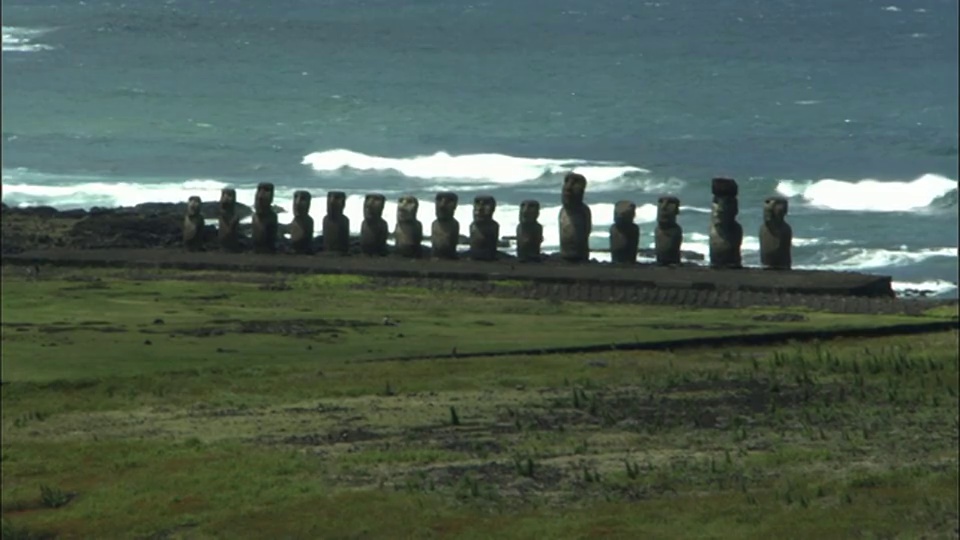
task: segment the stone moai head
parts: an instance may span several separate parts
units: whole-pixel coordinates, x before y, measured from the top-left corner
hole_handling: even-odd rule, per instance
[[[294,193],[294,206],[293,208],[295,216],[300,217],[309,215],[311,205],[312,197],[309,192],[303,190],[299,190]]]
[[[436,195],[435,202],[435,206],[436,218],[439,220],[446,220],[453,219],[458,203],[458,197],[455,193],[449,192],[441,192]]]
[[[329,216],[336,217],[342,216],[345,206],[346,194],[341,191],[329,191],[327,194],[327,213]]]
[[[377,220],[381,219],[385,204],[385,197],[380,194],[369,194],[365,196],[364,205],[364,219],[369,220]]]
[[[763,218],[765,223],[770,224],[776,224],[783,223],[788,212],[788,202],[786,198],[780,197],[769,197],[764,201]]]
[[[397,214],[397,220],[401,222],[408,221],[416,221],[419,203],[418,198],[408,195],[400,197],[398,201]]]
[[[224,188],[221,190],[220,203],[220,207],[222,211],[231,213],[234,211],[236,203],[236,191],[232,188]]]
[[[187,211],[187,215],[191,217],[199,217],[201,213],[201,201],[200,197],[196,196],[191,196],[188,200]]]
[[[524,200],[520,206],[520,223],[536,223],[540,214],[540,203],[535,200]]]
[[[565,176],[562,189],[562,205],[565,207],[574,207],[583,204],[586,185],[586,178],[580,174],[570,172]]]
[[[666,225],[676,223],[680,208],[680,202],[678,198],[673,196],[663,196],[658,199],[657,220],[659,224]]]
[[[479,222],[487,222],[492,221],[494,212],[496,207],[496,202],[493,196],[477,196],[474,200],[474,206],[473,213],[474,221]]]
[[[619,225],[633,224],[636,216],[636,206],[632,201],[621,200],[616,203],[614,211],[614,222]]]
[[[267,212],[271,211],[273,202],[275,189],[273,183],[260,183],[258,185],[255,197],[255,210],[259,213]]]
[[[737,199],[738,191],[738,186],[735,180],[724,178],[714,178],[712,182],[713,201],[712,208],[712,218],[714,223],[719,224],[728,224],[734,222],[738,214],[738,203]]]

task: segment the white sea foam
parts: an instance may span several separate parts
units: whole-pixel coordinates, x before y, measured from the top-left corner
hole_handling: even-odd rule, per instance
[[[821,264],[797,266],[798,268],[840,270],[850,271],[909,266],[917,264],[932,258],[943,257],[958,258],[958,247],[943,247],[941,248],[926,248],[913,251],[906,249],[891,250],[885,249],[849,248],[842,251],[837,258],[837,262],[828,262]]]
[[[48,45],[32,42],[35,38],[49,31],[46,29],[37,29],[2,26],[2,52],[32,52],[53,49]]]
[[[903,10],[897,6],[891,5],[890,6],[886,6],[881,9],[884,11],[895,12],[899,12]]]
[[[499,154],[477,154],[451,155],[442,151],[431,155],[396,158],[374,156],[343,149],[326,151],[311,153],[303,158],[302,163],[321,173],[332,173],[346,170],[378,173],[395,172],[411,178],[457,184],[490,183],[500,185],[516,184],[537,180],[548,175],[564,173],[571,170],[584,175],[592,186],[627,179],[646,179],[650,171],[638,167],[616,162],[599,162],[576,159],[525,158]],[[661,189],[671,182],[658,181],[651,185],[650,189]],[[673,185],[680,181],[674,180]]]
[[[897,295],[902,295],[907,292],[920,291],[931,297],[944,296],[957,290],[959,284],[944,280],[931,280],[920,282],[904,282],[894,281],[891,286]]]
[[[867,179],[853,182],[831,179],[825,179],[813,182],[801,182],[789,180],[780,181],[776,189],[783,196],[800,198],[812,206],[826,209],[842,211],[893,212],[913,211],[928,207],[937,199],[957,190],[958,186],[957,180],[934,174],[927,174],[911,181],[882,181]]]

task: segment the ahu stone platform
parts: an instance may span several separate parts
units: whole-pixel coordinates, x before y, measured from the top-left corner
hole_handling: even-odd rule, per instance
[[[783,271],[754,268],[720,269],[697,266],[677,266],[669,267],[641,264],[617,265],[612,264],[548,262],[536,264],[521,263],[515,260],[487,262],[464,260],[410,259],[395,257],[342,256],[324,253],[313,255],[194,252],[166,249],[125,249],[69,250],[54,249],[33,251],[2,257],[5,263],[28,265],[32,264],[121,267],[193,269],[297,273],[349,274],[383,278],[410,278],[443,280],[490,281],[505,280],[555,285],[589,285],[633,290],[644,289],[698,291],[739,292],[846,297],[894,298],[890,277],[848,272],[790,270]]]

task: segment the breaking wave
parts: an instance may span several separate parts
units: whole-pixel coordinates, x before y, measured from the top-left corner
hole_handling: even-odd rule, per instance
[[[554,179],[570,171],[585,175],[590,191],[604,191],[609,186],[619,186],[628,182],[634,189],[647,190],[661,190],[680,189],[684,183],[678,179],[662,180],[652,178],[648,170],[623,163],[574,159],[529,158],[494,153],[453,155],[443,152],[427,155],[396,158],[369,155],[344,149],[335,149],[306,155],[301,162],[321,174],[332,174],[346,172],[383,174],[388,173],[399,174],[411,179],[429,182],[439,182],[446,185],[474,185],[478,184],[498,186]]]
[[[46,29],[37,29],[2,26],[2,52],[32,52],[53,49],[48,45],[33,42],[35,38],[49,31]]]
[[[958,185],[957,180],[934,174],[927,174],[911,181],[880,181],[868,179],[853,182],[830,179],[826,179],[813,182],[802,182],[787,180],[780,181],[776,189],[783,196],[801,199],[811,206],[825,209],[841,211],[884,212],[902,212],[918,210],[940,205],[942,200],[952,196],[955,202]]]

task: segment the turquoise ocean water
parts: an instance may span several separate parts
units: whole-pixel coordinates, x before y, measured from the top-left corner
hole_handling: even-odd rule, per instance
[[[516,225],[518,203],[527,197],[542,200],[548,247],[555,246],[559,179],[571,167],[585,173],[596,226],[594,245],[602,248],[616,200],[635,200],[644,244],[651,243],[656,197],[669,192],[682,198],[686,248],[706,252],[711,176],[730,176],[740,181],[745,263],[755,264],[762,198],[775,193],[790,197],[797,266],[893,274],[899,288],[924,288],[955,297],[958,266],[958,3],[954,0],[667,0],[652,2],[617,0],[433,0],[117,1],[5,0],[3,4],[2,162],[4,203],[17,205],[46,204],[68,208],[185,200],[191,194],[214,200],[223,185],[237,186],[241,202],[251,203],[255,183],[268,180],[278,185],[278,203],[289,208],[293,189],[312,189],[316,218],[324,213],[323,192],[337,188],[349,192],[348,212],[358,230],[364,192],[422,196],[421,220],[432,221],[432,193],[449,188],[461,194],[460,222],[469,223],[473,195],[493,194],[500,203],[496,215],[505,234]]]

